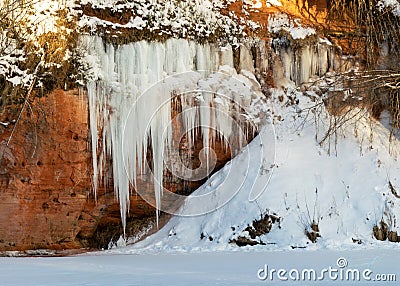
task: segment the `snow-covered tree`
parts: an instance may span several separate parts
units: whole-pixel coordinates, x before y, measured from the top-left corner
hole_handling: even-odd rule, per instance
[[[75,21],[66,4],[71,4],[64,1],[54,0],[0,0],[0,86],[2,102],[1,107],[20,102],[25,96],[25,92],[35,81],[35,86],[45,92],[59,85],[63,85],[71,67],[69,59],[76,40],[74,25]]]

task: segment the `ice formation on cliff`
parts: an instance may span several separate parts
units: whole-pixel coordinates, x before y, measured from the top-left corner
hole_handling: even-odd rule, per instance
[[[129,210],[129,198],[132,185],[137,188],[137,178],[152,171],[155,197],[155,206],[160,210],[163,191],[163,177],[164,165],[169,165],[167,158],[173,147],[171,117],[175,97],[180,97],[182,111],[178,117],[188,134],[188,145],[193,146],[197,129],[202,136],[204,163],[207,175],[213,168],[211,144],[219,137],[228,142],[236,142],[239,150],[245,143],[248,132],[254,132],[256,128],[244,129],[237,122],[244,116],[256,118],[261,108],[251,108],[251,104],[262,104],[260,87],[252,74],[246,76],[239,74],[229,65],[220,66],[220,64],[233,64],[231,47],[219,48],[212,44],[198,44],[184,39],[170,39],[163,43],[148,42],[142,41],[116,47],[111,44],[105,44],[101,37],[82,37],[82,44],[89,48],[87,58],[91,60],[92,74],[98,76],[87,83],[89,103],[94,177],[94,192],[98,187],[98,183],[104,175],[104,167],[107,158],[112,158],[112,168],[115,193],[120,202],[122,221],[125,228],[126,215]],[[195,170],[181,170],[173,166],[174,172],[183,179],[198,179]],[[146,157],[150,145],[152,162],[149,167]]]
[[[155,197],[155,205],[158,210],[162,209],[161,199],[163,195],[163,172],[166,167],[175,175],[186,180],[201,179],[213,169],[215,156],[211,147],[218,137],[228,144],[236,144],[232,156],[244,145],[249,132],[254,132],[257,127],[248,129],[244,127],[243,121],[262,125],[261,117],[266,115],[261,87],[255,76],[267,71],[270,66],[267,62],[271,57],[263,40],[252,44],[261,51],[257,61],[253,52],[249,47],[241,46],[237,64],[238,74],[234,68],[234,54],[231,46],[221,47],[216,44],[200,44],[190,40],[171,38],[162,43],[141,41],[119,46],[107,43],[99,36],[82,36],[80,44],[88,51],[85,57],[90,69],[91,78],[87,83],[92,141],[94,180],[94,192],[98,190],[98,182],[103,178],[107,180],[104,168],[107,158],[112,158],[112,173],[115,192],[121,207],[121,217],[125,228],[126,215],[129,210],[129,198],[132,186],[139,192],[137,178],[152,175]],[[314,76],[320,76],[340,66],[340,61],[335,55],[329,42],[318,39],[311,28],[304,28],[298,23],[291,22],[286,18],[278,14],[270,18],[269,30],[274,34],[283,29],[294,39],[313,36],[316,40],[294,49],[287,38],[278,36],[271,43],[278,60],[273,63],[273,76],[277,86],[285,86],[289,81],[298,85],[306,82]],[[194,141],[201,135],[203,142],[203,149],[200,154],[201,166],[205,170],[192,170],[177,159],[173,137],[172,122],[178,120],[185,131],[189,147],[194,145]],[[178,103],[180,110],[176,118],[170,117]],[[147,150],[151,150],[151,164],[147,162]]]

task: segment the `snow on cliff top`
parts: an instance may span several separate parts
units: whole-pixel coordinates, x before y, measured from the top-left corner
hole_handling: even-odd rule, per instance
[[[100,28],[112,29],[105,33],[110,33],[116,29],[127,29],[146,30],[159,36],[164,35],[168,37],[187,38],[192,39],[217,37],[220,40],[228,39],[231,43],[236,43],[240,37],[246,35],[245,29],[247,25],[251,29],[259,28],[257,24],[249,20],[237,16],[231,11],[228,16],[221,13],[221,9],[226,7],[226,2],[219,0],[205,0],[183,1],[178,0],[166,1],[156,1],[142,0],[122,3],[121,1],[113,0],[81,0],[79,5],[89,5],[94,9],[100,10],[105,9],[110,9],[114,12],[125,13],[131,17],[127,23],[118,23],[118,19],[111,21],[108,19],[101,19],[95,16],[82,14],[79,21],[80,27],[87,27],[93,32]]]
[[[285,31],[289,33],[294,40],[300,39],[304,39],[309,36],[317,34],[316,33],[315,29],[308,27],[303,27],[300,23],[300,19],[293,19],[295,20],[290,19],[288,15],[283,13],[276,13],[268,16],[268,30],[270,33],[277,34],[281,32],[281,31]]]
[[[400,4],[398,0],[380,0],[377,5],[381,9],[387,8],[391,9],[391,11],[394,15],[399,17],[400,15]]]

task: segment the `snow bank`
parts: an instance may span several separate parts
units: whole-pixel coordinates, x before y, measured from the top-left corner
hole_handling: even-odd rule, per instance
[[[259,250],[289,250],[296,248],[341,250],[345,249],[388,248],[399,248],[398,244],[377,241],[372,234],[373,227],[382,219],[388,224],[390,230],[400,232],[396,219],[400,214],[400,202],[391,191],[389,185],[389,180],[396,189],[400,190],[400,163],[396,158],[398,154],[390,154],[389,150],[398,150],[400,143],[397,139],[389,143],[389,132],[378,122],[370,122],[362,115],[358,116],[339,131],[337,137],[333,136],[320,147],[316,141],[316,137],[321,139],[329,126],[329,115],[322,109],[313,109],[317,104],[309,97],[289,88],[286,94],[279,90],[275,90],[270,104],[274,118],[276,137],[276,160],[272,165],[246,164],[263,155],[262,146],[266,142],[262,134],[249,144],[249,150],[240,154],[227,166],[212,177],[199,189],[191,195],[198,196],[208,192],[214,192],[216,202],[221,189],[234,189],[238,192],[225,206],[205,215],[192,217],[174,216],[165,227],[145,240],[120,251],[127,253],[170,251],[196,251],[239,250],[238,246],[229,242],[240,237],[249,237],[249,233],[245,229],[264,214],[274,214],[280,218],[280,222],[273,225],[271,231],[255,238],[261,245],[244,248]],[[235,166],[228,178],[239,178],[245,173],[256,175],[261,179],[265,172],[274,172],[268,185],[251,184],[246,187],[238,188],[237,179],[225,179],[231,166]],[[314,221],[318,223],[320,236],[314,245],[306,235]],[[250,192],[261,192],[260,196],[254,201],[249,200]],[[182,215],[188,209],[198,207],[189,203],[182,207]],[[293,98],[299,102],[286,106]]]

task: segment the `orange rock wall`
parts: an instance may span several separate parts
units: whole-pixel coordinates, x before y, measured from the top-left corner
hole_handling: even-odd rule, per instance
[[[7,147],[6,146],[15,124],[11,124],[7,127],[0,126],[0,152],[5,152],[0,164],[0,251],[8,250],[47,249],[73,249],[85,247],[105,247],[111,238],[117,239],[122,232],[119,205],[114,194],[112,180],[105,186],[100,186],[96,199],[91,190],[92,167],[88,123],[88,112],[86,95],[81,95],[75,90],[66,92],[58,90],[46,97],[37,98],[28,104],[16,126],[15,131]],[[142,223],[154,219],[155,210],[139,196],[132,194],[127,233],[134,234],[142,228]],[[165,173],[165,187],[174,192],[186,194],[199,186],[203,181],[185,183]],[[21,106],[9,109],[1,115],[0,122],[10,122],[18,117]],[[218,159],[217,166],[220,167],[230,159],[230,155],[222,149],[222,144],[217,144],[216,149]],[[145,190],[151,198],[154,186],[148,182],[141,182],[138,187]],[[196,146],[194,153],[199,152],[202,146]],[[198,159],[194,158],[194,165]]]
[[[82,209],[85,204],[90,187],[90,175],[88,146],[87,117],[87,109],[86,102],[75,92],[66,92],[58,91],[47,97],[37,99],[26,106],[21,118],[16,124],[15,131],[7,148],[6,146],[15,123],[7,127],[0,127],[1,152],[5,152],[0,167],[1,178],[0,197],[0,249],[7,250],[39,248],[73,248],[80,247],[79,243],[74,239],[81,229],[80,220]],[[2,120],[16,120],[20,106],[10,112],[3,114]]]

